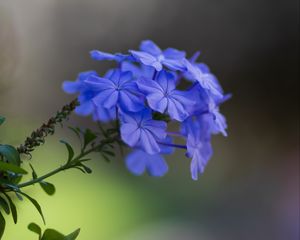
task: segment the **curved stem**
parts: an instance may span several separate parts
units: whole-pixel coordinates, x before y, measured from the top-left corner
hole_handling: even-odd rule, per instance
[[[44,175],[26,182],[17,185],[18,188],[21,188],[29,186],[42,181],[45,179],[50,177],[60,172],[68,169],[74,167],[74,162],[75,164],[81,161],[79,160],[97,149],[100,149],[107,144],[113,143],[116,139],[117,138],[109,138],[101,141],[100,144],[94,146],[87,150],[83,152],[82,152],[70,162],[69,162],[64,165],[63,165]]]

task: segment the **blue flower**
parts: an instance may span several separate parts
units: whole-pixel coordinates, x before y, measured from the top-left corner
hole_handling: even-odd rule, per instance
[[[206,64],[196,61],[201,52],[196,52],[190,59],[186,59],[185,52],[170,48],[162,50],[151,40],[146,40],[141,43],[139,51],[130,50],[128,55],[119,53],[113,54],[95,50],[90,52],[92,59],[99,61],[105,60],[117,62],[117,67],[109,71],[101,78],[95,71],[82,72],[74,82],[65,81],[62,88],[68,93],[79,93],[78,99],[81,105],[74,110],[81,115],[92,115],[95,121],[107,121],[115,119],[121,124],[113,124],[120,127],[116,137],[134,150],[126,158],[127,169],[137,175],[141,175],[146,171],[152,176],[163,176],[168,170],[168,166],[162,155],[173,153],[174,149],[186,150],[186,157],[191,158],[190,170],[193,179],[198,180],[198,174],[202,174],[212,154],[211,137],[215,134],[221,133],[226,137],[227,121],[220,111],[220,105],[232,96],[225,94],[219,82]],[[167,123],[176,128],[175,121],[180,121],[179,129],[173,129],[167,132]],[[182,144],[175,143],[176,138],[180,138],[186,142]],[[162,119],[168,119],[168,121],[158,121]]]
[[[77,79],[74,81],[64,81],[62,87],[65,92],[69,94],[73,94],[82,91],[85,87],[84,80],[86,80],[89,76],[93,75],[97,76],[97,73],[94,71],[85,71],[87,72],[83,72],[79,73]]]
[[[184,60],[184,63],[186,67],[188,75],[189,75],[192,80],[199,82],[200,86],[210,92],[213,95],[217,97],[223,97],[222,90],[215,76],[209,72],[205,72],[200,68],[196,65],[187,60]]]
[[[150,176],[160,177],[164,175],[168,172],[168,166],[163,157],[159,154],[157,154],[151,155],[141,150],[135,150],[127,156],[125,161],[127,167],[133,174],[137,175],[141,175],[146,171],[148,172]]]
[[[153,41],[149,40],[146,40],[141,42],[140,49],[142,51],[137,51],[131,50],[129,51],[135,59],[136,59],[145,65],[154,67],[157,71],[161,71],[163,67],[163,65],[167,67],[172,70],[178,70],[182,71],[186,69],[185,68],[183,61],[185,58],[185,52],[172,48],[167,48],[166,50],[162,51]]]
[[[209,124],[205,117],[201,117],[199,122],[191,122],[187,130],[187,156],[192,158],[190,166],[191,175],[193,180],[198,180],[198,173],[202,174],[207,164],[213,153],[210,141],[210,134],[208,126]]]
[[[95,90],[89,87],[85,84],[85,80],[86,80],[92,76],[98,76],[95,71],[86,71],[88,72],[83,72],[79,74],[76,81],[65,81],[62,86],[63,90],[67,93],[72,94],[79,92],[78,100],[80,104],[74,111],[79,115],[86,116],[92,114],[95,121],[99,121],[98,120],[106,122],[115,119],[115,113],[113,109],[111,110],[104,109],[102,106],[95,106],[92,100],[97,94]],[[111,71],[108,71],[105,76],[107,77],[111,75]]]
[[[90,76],[85,82],[87,86],[97,92],[97,95],[92,99],[97,106],[101,106],[108,109],[119,107],[125,111],[132,111],[134,112],[142,110],[144,108],[142,95],[138,91],[136,84],[133,80],[132,72],[122,72],[118,69],[115,69],[109,77],[105,77],[103,78],[95,76]]]
[[[182,91],[176,90],[176,80],[173,74],[167,72],[163,70],[159,74],[156,81],[149,79],[142,78],[136,82],[140,90],[146,94],[146,98],[149,105],[152,109],[161,113],[167,112],[172,118],[178,121],[182,121],[187,118],[189,114],[186,110],[187,106],[192,106],[195,102],[189,99],[187,93]]]
[[[198,51],[194,53],[194,54],[189,60],[190,63],[198,68],[199,68],[202,73],[210,73],[210,69],[209,69],[208,65],[205,65],[207,64],[201,62],[201,63],[196,62],[196,61],[198,58],[200,54],[200,52]],[[186,79],[190,81],[194,81],[192,82],[196,81],[194,77],[195,76],[192,76],[188,71],[184,73],[185,80]]]
[[[142,149],[149,154],[153,154],[160,153],[161,149],[157,141],[163,141],[166,137],[166,130],[167,124],[163,121],[152,120],[151,111],[147,109],[143,110],[143,111],[135,113],[122,113],[122,117],[121,122],[122,122],[120,130],[122,139],[127,144],[132,147],[138,147]]]

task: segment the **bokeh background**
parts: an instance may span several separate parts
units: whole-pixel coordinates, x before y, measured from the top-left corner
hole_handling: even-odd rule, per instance
[[[8,122],[0,128],[0,143],[6,142],[17,145],[36,127],[72,98],[61,91],[62,81],[75,79],[78,72],[94,69],[103,73],[111,64],[91,61],[88,52],[95,49],[111,52],[124,52],[128,49],[136,49],[142,39],[152,39],[163,48],[171,46],[180,49],[185,49],[189,55],[199,49],[202,53],[201,60],[207,63],[219,79],[227,92],[233,92],[233,98],[222,107],[222,112],[227,116],[229,137],[216,136],[213,141],[215,152],[203,176],[196,182],[191,180],[189,174],[189,160],[181,153],[169,157],[170,172],[164,177],[156,180],[147,176],[135,177],[126,170],[121,157],[108,164],[95,154],[92,164],[93,174],[87,176],[73,170],[53,177],[51,181],[57,185],[57,194],[51,198],[36,186],[26,190],[40,201],[45,213],[48,227],[53,227],[64,233],[70,232],[78,227],[82,229],[79,239],[132,240],[175,239],[196,240],[240,240],[291,240],[299,239],[299,117],[298,113],[299,69],[299,4],[297,0],[231,0],[227,1],[209,0],[26,0],[0,0],[0,115],[6,116]],[[72,139],[72,135],[66,130],[59,130],[57,135],[48,139],[47,144],[33,153],[32,163],[41,174],[61,164],[66,155],[65,150],[57,141],[62,137]],[[15,226],[9,218],[5,240],[37,238],[25,228],[32,221],[42,224],[38,214],[29,203],[21,203],[17,205],[20,212],[19,224]],[[93,126],[92,120],[73,116],[69,124]]]

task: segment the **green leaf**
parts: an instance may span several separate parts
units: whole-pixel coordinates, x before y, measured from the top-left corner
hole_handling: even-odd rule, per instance
[[[17,210],[15,205],[12,200],[9,196],[8,194],[4,193],[4,194],[6,197],[9,203],[11,212],[12,214],[13,220],[16,225],[17,222]]]
[[[111,161],[105,154],[101,154],[105,161],[107,162],[111,162]]]
[[[8,171],[19,174],[27,174],[27,171],[26,171],[20,167],[17,166],[12,164],[1,161],[0,162],[0,171]]]
[[[0,206],[2,206],[2,207],[6,213],[6,214],[10,214],[10,209],[8,204],[5,199],[3,199],[0,195]]]
[[[60,140],[61,143],[65,144],[66,148],[67,146],[68,154],[68,161],[66,162],[69,162],[73,159],[74,155],[74,151],[71,145],[67,142],[63,140]]]
[[[88,167],[83,164],[80,164],[80,166],[82,166],[86,173],[91,174],[92,172],[92,170]]]
[[[2,238],[5,228],[6,223],[4,218],[1,212],[0,213],[0,240]]]
[[[18,152],[13,146],[9,145],[1,145],[0,143],[0,154],[5,157],[5,158],[8,162],[18,166],[20,166],[20,156]]]
[[[45,220],[44,216],[42,212],[42,210],[38,202],[34,199],[28,195],[23,192],[19,192],[20,194],[24,196],[34,205],[41,216],[44,223],[45,225]]]
[[[33,222],[29,224],[28,227],[29,230],[39,235],[39,240],[40,240],[42,235],[42,231],[40,227],[40,226]]]
[[[32,165],[30,164],[29,164],[32,171],[32,178],[35,179],[38,177],[37,174],[34,169]]]
[[[86,129],[84,133],[84,144],[83,148],[84,150],[86,146],[90,143],[97,138],[97,135],[90,130],[91,129]]]
[[[1,125],[5,122],[5,118],[1,116],[0,117],[0,125]]]
[[[46,229],[41,239],[42,240],[65,240],[65,239],[64,235],[57,231],[53,229]]]
[[[75,134],[79,139],[81,142],[81,136],[82,132],[81,132],[80,128],[76,127],[68,127],[69,129],[75,133]]]
[[[115,153],[111,151],[105,150],[101,151],[107,155],[114,156],[115,156]]]
[[[68,235],[67,236],[66,235],[64,239],[67,240],[75,240],[78,236],[80,232],[80,229],[78,229]]]
[[[56,190],[54,185],[48,182],[40,182],[40,185],[45,192],[49,195],[52,196],[50,195],[54,195]]]

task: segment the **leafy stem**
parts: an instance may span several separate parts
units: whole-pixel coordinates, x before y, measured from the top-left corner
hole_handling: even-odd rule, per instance
[[[110,144],[113,143],[119,139],[115,137],[110,137],[112,138],[107,138],[100,141],[100,143],[96,145],[92,145],[89,149],[83,151],[74,158],[70,160],[69,160],[63,165],[42,176],[34,178],[33,179],[23,183],[17,185],[17,188],[22,188],[33,185],[33,184],[42,182],[44,180],[62,171],[73,168],[76,168],[82,171],[88,172],[88,174],[91,170],[81,163],[91,160],[89,159],[83,159],[84,157],[93,152],[98,151],[100,152],[105,146]],[[69,158],[70,156],[70,151],[69,153]],[[70,145],[67,146],[70,147]]]

